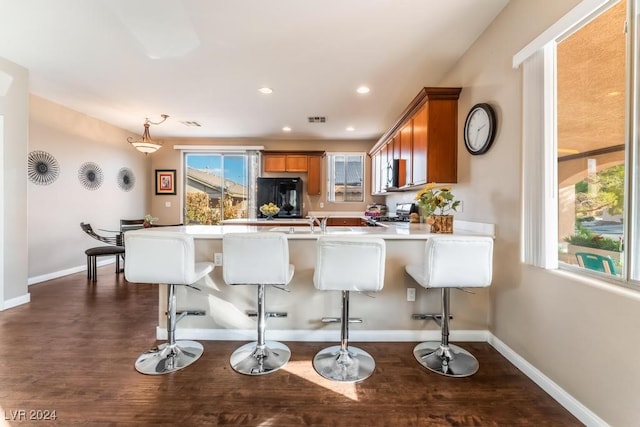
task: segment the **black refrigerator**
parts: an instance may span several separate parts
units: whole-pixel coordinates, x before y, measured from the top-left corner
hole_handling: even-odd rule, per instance
[[[258,209],[264,204],[273,203],[279,207],[281,211],[274,217],[279,218],[302,218],[302,180],[299,178],[273,178],[259,177],[257,183],[257,217],[262,218],[266,217]]]

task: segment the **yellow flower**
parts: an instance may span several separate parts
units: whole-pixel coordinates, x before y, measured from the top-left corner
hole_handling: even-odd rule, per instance
[[[423,215],[428,216],[433,214],[433,213],[444,214],[450,210],[456,211],[457,205],[458,207],[461,201],[455,201],[453,195],[449,186],[443,186],[436,188],[436,183],[428,183],[424,188],[417,192],[416,196],[416,200],[422,211]]]

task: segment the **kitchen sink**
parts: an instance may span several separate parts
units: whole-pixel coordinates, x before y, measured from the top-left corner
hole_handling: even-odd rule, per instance
[[[295,234],[313,234],[309,226],[277,226],[268,230],[274,232],[279,232]],[[317,227],[314,231],[318,233],[321,231]]]
[[[315,226],[313,233],[309,226],[278,226],[270,229],[268,231],[276,232],[280,232],[294,234],[322,234],[321,230],[319,226]],[[338,233],[349,233],[354,231],[354,227],[332,226],[328,226],[326,232],[327,234]]]

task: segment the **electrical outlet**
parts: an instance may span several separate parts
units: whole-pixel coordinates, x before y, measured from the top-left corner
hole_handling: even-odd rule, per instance
[[[324,208],[324,203],[322,202],[319,203],[320,208]]]
[[[414,301],[415,301],[416,295],[416,289],[414,288],[407,288],[407,301],[411,302]]]
[[[223,260],[222,256],[224,255],[221,253],[214,253],[214,265],[218,266],[222,266]]]
[[[456,211],[458,213],[462,213],[464,209],[464,205],[463,201],[460,201],[459,205],[457,206]]]

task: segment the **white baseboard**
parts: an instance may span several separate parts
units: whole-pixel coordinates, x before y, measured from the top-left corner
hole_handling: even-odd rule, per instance
[[[441,330],[379,330],[375,331],[369,330],[349,330],[349,341],[360,342],[407,342],[430,341],[441,341]],[[224,329],[209,329],[181,328],[176,330],[176,339],[242,341],[251,341],[256,339],[256,330]],[[340,337],[340,331],[336,329],[298,330],[288,330],[268,329],[268,336],[269,340],[286,341],[316,342],[339,341]],[[487,342],[489,335],[487,330],[450,331],[450,337],[451,341]],[[162,340],[167,339],[166,328],[156,327],[156,338]]]
[[[30,302],[30,295],[28,292],[27,294],[7,300],[3,302],[0,302],[0,311],[2,311],[21,305],[25,304]]]
[[[492,334],[489,334],[489,338],[488,343],[491,345],[511,363],[526,375],[566,409],[588,427],[602,427],[610,425],[577,400],[558,385]]]
[[[78,266],[67,269],[29,278],[28,279],[28,285],[31,285],[54,279],[77,273],[83,271],[87,270],[86,264],[82,266]],[[106,265],[115,263],[115,258],[110,257],[105,259],[97,261],[97,266],[100,267]]]

